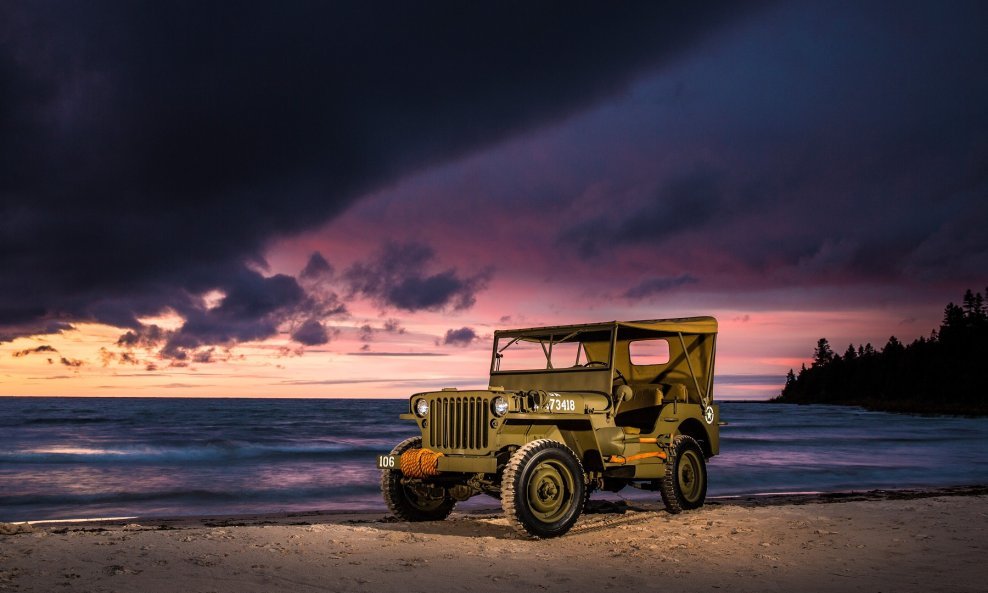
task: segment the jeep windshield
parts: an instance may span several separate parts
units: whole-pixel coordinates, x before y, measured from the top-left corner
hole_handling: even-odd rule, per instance
[[[500,333],[495,339],[491,373],[509,373],[521,371],[542,371],[603,370],[610,369],[612,333],[611,329],[566,330],[558,328],[550,333],[538,333],[532,330],[515,333],[511,332]]]

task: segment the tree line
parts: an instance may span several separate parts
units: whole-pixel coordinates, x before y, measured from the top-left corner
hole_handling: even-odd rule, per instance
[[[835,353],[826,337],[818,340],[810,366],[803,365],[797,374],[790,368],[780,395],[771,401],[785,403],[816,403],[856,405],[875,410],[927,413],[982,415],[988,414],[988,311],[984,295],[967,290],[960,305],[951,302],[945,307],[943,320],[939,328],[909,344],[903,344],[893,335],[880,350],[869,344],[855,346],[851,343],[842,354]]]

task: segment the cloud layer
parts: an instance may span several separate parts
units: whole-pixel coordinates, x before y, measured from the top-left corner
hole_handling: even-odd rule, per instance
[[[906,306],[936,306],[967,288],[983,285],[988,258],[988,118],[988,80],[980,63],[988,53],[988,14],[980,3],[876,2],[827,4],[792,2],[774,6],[721,35],[708,38],[674,63],[641,79],[627,93],[552,128],[431,171],[382,193],[378,202],[357,204],[329,233],[345,228],[359,238],[383,217],[402,221],[395,239],[434,236],[436,251],[459,262],[497,265],[498,314],[518,314],[543,299],[559,310],[581,313],[611,299],[625,309],[662,302],[672,310],[698,312],[708,306],[787,310],[859,307],[891,302]]]
[[[265,337],[307,301],[294,279],[259,274],[268,242],[330,220],[363,194],[411,172],[576,112],[624,87],[637,76],[747,11],[725,1],[697,8],[678,2],[616,6],[604,11],[594,5],[436,3],[378,8],[361,3],[238,3],[235,16],[224,2],[108,3],[7,2],[0,9],[0,249],[0,339],[55,331],[74,321],[95,321],[139,331],[138,318],[174,309],[187,318],[186,326],[169,338],[168,351],[176,355],[209,343]],[[453,307],[466,307],[482,278],[448,273],[399,277],[377,284],[368,278],[383,270],[379,261],[358,290],[404,310],[433,309],[453,298]],[[293,331],[303,342],[319,342],[323,335],[307,320]],[[202,308],[202,296],[214,290],[227,296],[218,308]],[[304,280],[332,270],[315,259],[301,275]]]
[[[471,307],[475,302],[477,292],[485,288],[493,271],[486,269],[469,277],[463,277],[454,269],[447,269],[436,272],[428,271],[436,258],[435,252],[430,246],[420,243],[407,243],[401,244],[389,242],[368,262],[358,262],[346,270],[344,277],[349,284],[351,293],[372,299],[381,305],[411,312],[426,310],[434,311],[443,309],[462,310]]]

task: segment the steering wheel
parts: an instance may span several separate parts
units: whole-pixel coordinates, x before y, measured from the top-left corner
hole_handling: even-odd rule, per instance
[[[620,370],[616,368],[613,369],[617,376],[615,380],[620,379],[626,385],[631,385],[626,378]],[[607,363],[603,361],[589,361],[582,366],[586,367],[599,366],[607,366]]]

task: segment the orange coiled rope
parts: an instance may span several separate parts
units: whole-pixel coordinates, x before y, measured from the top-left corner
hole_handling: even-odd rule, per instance
[[[402,453],[400,460],[400,470],[406,477],[417,478],[422,478],[439,475],[438,467],[438,460],[444,453],[432,451],[428,449],[412,449]]]

